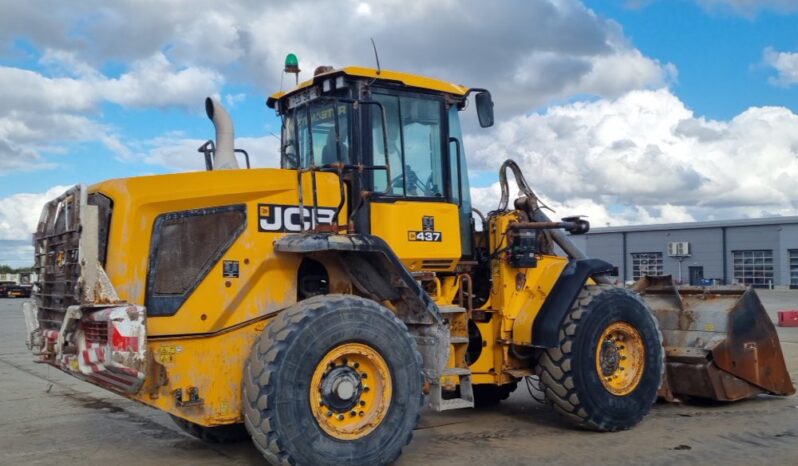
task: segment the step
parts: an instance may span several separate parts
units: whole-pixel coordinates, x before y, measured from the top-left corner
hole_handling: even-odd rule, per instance
[[[455,375],[459,376],[460,386],[460,398],[443,399],[443,392],[441,384],[430,384],[429,403],[430,407],[437,411],[442,411],[474,407],[474,402],[473,387],[471,381],[471,373],[469,369],[461,368],[450,368],[443,371],[443,376]]]
[[[471,370],[467,368],[448,368],[443,370],[442,376],[451,376],[455,375],[462,376],[471,376]]]
[[[453,344],[468,344],[469,342],[469,338],[465,337],[451,336],[450,339],[450,343]]]
[[[454,305],[442,305],[437,307],[439,308],[441,314],[448,314],[465,313],[466,309],[460,306]]]

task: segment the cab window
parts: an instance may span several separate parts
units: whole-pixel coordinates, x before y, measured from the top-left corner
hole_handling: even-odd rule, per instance
[[[333,103],[315,102],[305,106],[301,106],[295,109],[284,119],[283,134],[283,168],[309,167],[312,161],[314,166],[323,166],[339,161],[350,163],[350,136],[349,125],[350,105],[343,103]],[[310,125],[307,124],[310,117]]]
[[[385,174],[374,174],[374,191],[391,195],[411,197],[444,197],[444,170],[442,152],[442,100],[420,96],[400,96],[375,93],[372,98],[381,104],[386,113],[387,155],[391,171],[390,181]],[[372,125],[373,157],[375,165],[385,164],[386,158],[381,117],[378,111],[372,111]]]

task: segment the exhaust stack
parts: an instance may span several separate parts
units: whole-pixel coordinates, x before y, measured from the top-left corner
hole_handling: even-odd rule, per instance
[[[213,170],[234,169],[240,168],[235,157],[234,150],[234,129],[232,121],[229,115],[222,105],[214,99],[207,97],[205,103],[206,114],[213,123],[216,131],[215,142],[215,149]]]

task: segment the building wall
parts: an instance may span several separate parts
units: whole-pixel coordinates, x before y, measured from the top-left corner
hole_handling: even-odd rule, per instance
[[[18,274],[6,273],[0,273],[0,281],[12,281],[16,283],[20,283],[20,275]]]
[[[626,264],[628,272],[627,279],[632,280],[632,253],[659,252],[663,257],[663,273],[671,275],[677,279],[681,277],[682,282],[689,282],[689,266],[703,266],[703,277],[721,279],[723,275],[721,229],[717,228],[710,228],[706,229],[696,229],[638,232],[627,232],[627,251]],[[683,242],[690,242],[690,256],[682,259],[680,273],[680,262],[678,258],[668,256],[667,250],[669,242]]]
[[[575,236],[571,239],[590,256],[605,260],[620,268],[620,277],[630,281],[633,277],[632,260],[632,253],[660,252],[663,258],[663,273],[679,278],[679,259],[667,256],[668,243],[673,242],[685,241],[690,243],[691,255],[683,259],[681,265],[682,282],[689,282],[689,266],[702,266],[704,278],[721,280],[725,279],[727,283],[734,283],[733,251],[754,250],[773,250],[774,286],[790,286],[790,272],[789,249],[798,250],[798,223],[789,223],[781,225],[712,226],[695,228],[621,232],[617,231],[605,232],[595,231],[583,236]],[[723,230],[726,230],[725,270],[724,274]],[[624,245],[622,240],[626,235],[626,254],[623,258]]]
[[[790,276],[789,249],[798,250],[798,224],[791,224],[789,225],[783,225],[780,232],[780,243],[781,249],[779,254],[782,258],[781,265],[778,269],[779,279],[779,285],[790,286]]]
[[[622,243],[623,237],[622,233],[605,233],[607,234],[587,235],[583,236],[587,241],[587,248],[586,253],[591,257],[595,257],[606,261],[619,268],[619,277],[623,277],[623,248]]]

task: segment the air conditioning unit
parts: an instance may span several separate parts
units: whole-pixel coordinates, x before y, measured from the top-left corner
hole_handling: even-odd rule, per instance
[[[685,257],[690,256],[690,242],[668,242],[668,255],[672,257]]]

